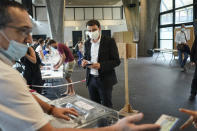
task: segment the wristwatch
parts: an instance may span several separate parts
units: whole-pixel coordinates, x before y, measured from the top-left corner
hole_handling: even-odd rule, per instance
[[[50,105],[50,108],[47,113],[48,115],[52,115],[53,110],[55,109],[55,105]]]

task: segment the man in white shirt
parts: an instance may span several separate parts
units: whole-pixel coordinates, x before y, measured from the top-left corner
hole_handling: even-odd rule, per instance
[[[185,26],[184,23],[181,27],[181,31],[177,32],[175,40],[177,46],[179,59],[179,63],[181,67],[182,72],[183,71],[186,71],[185,65],[187,61],[188,57],[188,55],[190,52],[190,50],[187,44],[187,42],[190,38],[187,37],[187,32],[185,30]],[[182,54],[184,54],[184,59],[182,58]],[[182,49],[179,47],[183,46],[184,48]]]
[[[94,101],[110,108],[112,108],[112,94],[113,86],[117,83],[117,79],[115,71],[115,67],[119,66],[120,62],[118,51],[115,40],[112,38],[104,36],[101,36],[101,26],[98,20],[89,20],[86,24],[86,25],[90,39],[85,42],[85,47],[84,58],[82,62],[82,67],[87,67],[86,76],[86,84],[88,88],[90,97],[90,99]],[[88,66],[91,62],[92,65]]]
[[[44,112],[45,112],[59,118],[62,118],[68,120],[70,119],[68,114],[78,115],[74,109],[64,108],[58,108],[48,104],[44,102],[35,96],[30,93],[23,78],[20,75],[20,74],[11,67],[13,61],[14,61],[25,55],[27,51],[27,47],[26,43],[32,43],[31,38],[32,39],[30,34],[32,29],[32,24],[29,15],[25,9],[20,4],[16,2],[4,1],[1,0],[0,3],[0,128],[4,131],[36,131],[34,130],[43,131],[73,131],[78,130],[101,131],[126,130],[130,131],[133,130],[137,131],[154,130],[159,129],[160,126],[151,124],[145,125],[136,125],[132,123],[138,121],[144,116],[141,114],[126,118],[120,121],[116,124],[112,126],[98,129],[57,129],[51,126],[48,119],[44,118]]]

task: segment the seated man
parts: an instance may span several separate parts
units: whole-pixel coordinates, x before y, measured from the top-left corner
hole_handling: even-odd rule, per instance
[[[43,131],[73,131],[77,130],[86,131],[115,131],[113,130],[122,131],[140,131],[153,130],[151,131],[159,130],[159,126],[152,124],[137,125],[133,124],[143,118],[143,114],[139,114],[135,116],[131,116],[121,120],[113,126],[97,129],[58,129],[51,126],[48,119],[46,119],[44,112],[59,118],[62,118],[66,120],[70,120],[68,114],[72,114],[78,117],[78,113],[74,109],[62,108],[58,108],[48,104],[44,102],[35,96],[30,93],[22,76],[15,70],[11,66],[15,60],[17,60],[22,57],[26,54],[28,48],[26,43],[32,43],[30,34],[32,29],[32,24],[29,15],[22,5],[16,2],[5,1],[1,0],[0,3],[0,128],[4,131],[36,131],[34,130]]]
[[[179,62],[181,69],[182,72],[186,71],[185,65],[187,61],[188,57],[188,56],[190,53],[190,49],[187,43],[187,42],[189,39],[188,37],[187,39],[187,34],[186,34],[187,32],[185,30],[185,26],[184,23],[181,27],[181,31],[179,32],[177,32],[176,36],[175,41],[177,45],[179,60]],[[184,59],[182,58],[182,54],[184,54]]]

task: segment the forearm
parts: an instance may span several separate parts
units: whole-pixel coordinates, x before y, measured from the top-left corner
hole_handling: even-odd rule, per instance
[[[47,103],[43,101],[33,94],[32,93],[33,96],[39,104],[45,113],[48,113],[51,108],[51,107],[52,106]]]
[[[44,60],[44,56],[43,52],[39,53],[41,54],[42,60]]]
[[[60,61],[57,63],[58,68],[59,67],[64,63],[64,59],[61,57]]]

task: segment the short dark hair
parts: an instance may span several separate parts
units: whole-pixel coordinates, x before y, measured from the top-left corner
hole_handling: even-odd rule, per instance
[[[52,39],[52,41],[51,39],[48,43],[48,45],[54,44],[52,43],[56,43],[56,41]]]
[[[5,26],[9,23],[13,21],[8,11],[9,6],[10,7],[13,7],[18,8],[22,10],[26,10],[26,9],[23,5],[19,3],[14,1],[4,0],[0,0],[0,29],[5,28]]]
[[[44,41],[41,37],[38,41],[39,44],[42,44]]]
[[[97,25],[98,27],[99,28],[100,28],[100,24],[98,20],[89,20],[86,24],[86,28],[88,26],[92,26]]]

